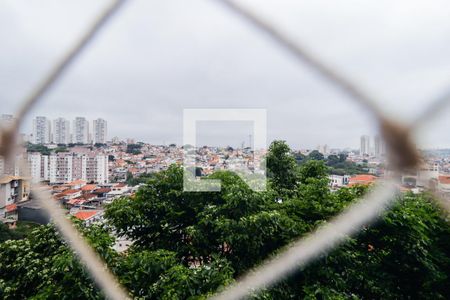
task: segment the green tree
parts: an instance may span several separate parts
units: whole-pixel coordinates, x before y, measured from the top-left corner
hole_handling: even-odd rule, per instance
[[[0,298],[5,299],[24,299],[33,297],[37,299],[101,299],[102,296],[88,277],[79,263],[67,246],[60,240],[58,235],[52,226],[40,226],[34,230],[27,238],[20,240],[10,240],[0,244],[0,257],[2,258],[0,262]],[[96,239],[97,243],[101,243],[100,235],[96,234]]]
[[[324,160],[324,155],[317,150],[315,150],[311,151],[308,155],[308,159],[313,160]]]
[[[137,247],[154,251],[163,249],[175,252],[186,263],[199,262],[203,263],[209,261],[212,255],[218,255],[230,261],[234,270],[239,273],[263,259],[276,249],[285,244],[299,233],[298,225],[286,216],[274,210],[275,192],[262,193],[254,192],[235,174],[228,172],[218,172],[207,178],[221,179],[222,188],[220,192],[201,193],[183,192],[183,171],[180,167],[172,166],[168,170],[155,175],[145,187],[141,188],[132,200],[125,198],[115,201],[107,208],[105,216],[120,234],[133,238]]]
[[[153,251],[144,250],[140,251],[132,251],[119,262],[116,273],[120,274],[121,283],[129,289],[135,297],[150,299],[190,299],[204,295],[210,295],[215,292],[218,287],[228,284],[232,281],[232,270],[224,259],[214,259],[210,262],[194,268],[190,268],[181,264],[175,252],[164,250]]]
[[[14,230],[9,229],[9,227],[5,224],[2,222],[0,222],[0,243],[1,243],[8,240],[14,239],[18,239],[21,237],[19,236],[18,236]]]
[[[266,160],[267,162],[267,173],[269,177],[273,183],[274,188],[278,191],[282,193],[291,192],[296,189],[298,184],[297,171],[297,166],[296,161],[294,157],[291,153],[291,150],[285,141],[275,141],[270,145]]]

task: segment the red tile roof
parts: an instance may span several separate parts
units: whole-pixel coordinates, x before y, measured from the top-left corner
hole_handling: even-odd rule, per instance
[[[100,188],[95,190],[92,192],[96,194],[107,193],[111,191],[111,189],[107,188]]]
[[[81,220],[87,220],[91,218],[96,215],[99,211],[95,210],[93,211],[81,211],[77,212],[74,216],[77,218]]]
[[[81,185],[85,185],[86,183],[87,182],[81,179],[77,179],[79,180],[75,180],[67,184],[69,186]]]
[[[440,175],[438,179],[439,181],[439,183],[444,184],[450,184],[450,176],[448,175]]]
[[[69,195],[74,194],[79,192],[81,190],[73,189],[68,189],[70,190],[66,190],[59,194],[60,195]]]
[[[74,199],[76,199],[89,200],[95,198],[97,198],[97,195],[93,194],[89,194],[91,193],[87,194],[84,194]]]
[[[17,210],[17,205],[15,204],[9,204],[11,205],[6,205],[5,209],[7,213],[8,212],[9,212]]]
[[[362,175],[357,175],[350,178],[349,181],[349,186],[352,186],[358,184],[367,185],[373,183],[374,183],[377,178],[376,176],[367,174],[360,174]]]
[[[88,184],[84,186],[80,189],[83,191],[91,191],[96,189],[97,187],[97,185],[95,184]]]
[[[72,199],[68,201],[67,200],[67,204],[74,205],[78,204],[82,204],[86,201],[85,200],[76,198],[77,199]]]

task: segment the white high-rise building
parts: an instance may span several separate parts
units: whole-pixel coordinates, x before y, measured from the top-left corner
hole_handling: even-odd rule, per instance
[[[70,143],[70,122],[67,120],[63,118],[58,118],[53,121],[53,143],[58,144],[66,144]]]
[[[38,182],[46,180],[49,180],[49,156],[47,155],[43,155],[40,153],[28,153],[27,157],[30,174],[33,182]]]
[[[386,145],[383,139],[378,135],[377,134],[374,138],[374,153],[376,157],[384,156],[386,153]]]
[[[51,126],[50,122],[47,118],[42,116],[37,116],[33,121],[33,138],[32,142],[36,144],[49,144],[51,141]]]
[[[98,183],[108,183],[109,177],[108,160],[108,156],[106,155],[97,155],[95,159],[96,163],[96,168],[95,179],[94,181]]]
[[[42,163],[41,161],[42,155],[39,153],[29,153],[27,158],[30,171],[30,174],[33,182],[39,182],[42,180],[41,175],[41,167]]]
[[[99,118],[100,119],[93,120],[93,143],[106,143],[107,139],[107,121],[103,119]]]
[[[89,122],[83,117],[76,117],[74,121],[73,122],[73,132],[72,141],[73,143],[88,144],[89,142]]]
[[[323,145],[319,145],[317,148],[317,149],[321,154],[325,155],[329,154],[329,148],[327,144]]]
[[[362,137],[361,135],[360,146],[360,155],[369,155],[370,153],[370,137],[367,135],[363,135]]]

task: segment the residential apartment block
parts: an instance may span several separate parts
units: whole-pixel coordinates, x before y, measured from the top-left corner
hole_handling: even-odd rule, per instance
[[[107,121],[103,119],[99,118],[100,119],[93,120],[93,143],[106,143],[107,139]]]
[[[18,218],[17,209],[17,203],[27,200],[29,195],[29,187],[27,183],[20,177],[16,176],[4,176],[0,178],[0,220],[4,222],[12,222],[14,226]]]
[[[83,144],[87,144],[90,142],[89,133],[89,122],[83,117],[76,117],[74,121],[73,122],[73,131],[72,142],[75,143]]]
[[[33,143],[38,144],[47,144],[51,142],[51,127],[50,120],[45,117],[41,116],[37,116],[33,121],[33,134],[32,132],[33,138]]]
[[[56,118],[58,119],[53,120],[53,135],[52,133],[53,139],[53,143],[58,144],[67,144],[71,142],[70,127],[70,122],[67,120],[63,118]]]
[[[52,184],[59,183],[66,183],[77,179],[81,179],[88,182],[103,183],[107,183],[109,174],[108,167],[108,156],[102,153],[90,152],[81,153],[71,152],[62,152],[58,153],[53,153],[49,155],[43,155],[39,153],[29,153],[28,158],[30,172],[35,182],[44,181],[48,181]]]

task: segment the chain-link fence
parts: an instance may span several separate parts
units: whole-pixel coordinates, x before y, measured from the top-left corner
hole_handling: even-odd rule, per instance
[[[415,121],[409,124],[403,124],[389,118],[378,107],[375,100],[355,83],[344,77],[339,71],[328,66],[312,53],[306,51],[302,44],[292,38],[281,30],[242,5],[238,1],[226,0],[217,0],[224,8],[233,12],[244,22],[266,35],[277,45],[292,54],[292,59],[309,67],[311,71],[317,73],[330,83],[345,93],[358,104],[362,106],[374,116],[377,121],[382,136],[387,145],[389,157],[389,165],[393,175],[379,184],[365,197],[320,228],[288,246],[277,256],[268,260],[214,297],[214,299],[240,299],[272,285],[286,277],[292,272],[307,265],[316,258],[335,248],[349,236],[358,233],[361,228],[375,220],[395,201],[397,192],[395,178],[404,170],[416,169],[420,166],[421,160],[412,137],[425,121],[431,118],[449,102],[450,95],[446,94],[432,103]],[[111,2],[94,21],[91,27],[42,80],[40,84],[29,94],[16,114],[17,118],[11,127],[3,129],[0,136],[0,153],[7,161],[14,159],[17,145],[16,140],[19,128],[31,108],[37,104],[56,83],[61,76],[71,65],[111,18],[115,14],[119,11],[125,1],[120,0]],[[50,194],[33,185],[32,190],[33,196],[39,200],[52,219],[62,236],[77,255],[93,279],[108,299],[126,299],[128,295],[95,252],[86,242],[65,216],[65,212],[52,201]],[[436,196],[436,201],[450,213],[448,203]],[[24,161],[22,169],[27,170]]]

